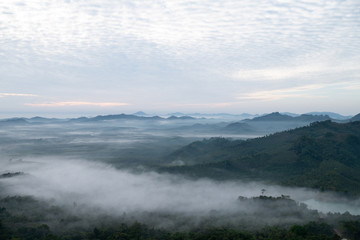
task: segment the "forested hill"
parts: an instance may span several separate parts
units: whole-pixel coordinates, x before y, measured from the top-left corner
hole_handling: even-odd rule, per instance
[[[286,185],[308,187],[324,190],[330,190],[352,194],[360,195],[360,121],[341,124],[328,121],[313,123],[309,126],[278,133],[263,137],[244,141],[239,140],[234,141],[218,138],[195,142],[173,153],[169,158],[174,163],[180,163],[185,165],[165,167],[160,170],[174,173],[186,174],[195,177],[208,177],[218,179],[234,179],[265,180]]]

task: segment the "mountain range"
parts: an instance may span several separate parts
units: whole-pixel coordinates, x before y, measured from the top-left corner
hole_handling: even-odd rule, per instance
[[[251,122],[258,121],[306,121],[304,122],[308,121],[312,122],[317,121],[324,121],[332,119],[327,115],[316,115],[304,114],[297,116],[290,116],[285,114],[281,114],[278,112],[273,112],[273,113],[265,115],[258,117],[252,118],[254,119],[244,120],[247,121],[253,121]]]
[[[0,120],[0,124],[15,124],[38,123],[55,122],[53,121],[62,122],[94,122],[98,121],[121,120],[188,120],[206,119],[203,117],[210,117],[215,116],[219,117],[224,116],[238,117],[240,120],[240,122],[254,122],[258,121],[265,122],[269,121],[274,122],[284,121],[299,122],[309,122],[330,120],[339,121],[355,121],[360,120],[360,114],[350,118],[334,113],[329,113],[333,116],[338,116],[332,119],[329,115],[320,115],[316,112],[307,114],[297,115],[295,114],[274,112],[269,114],[261,115],[263,116],[247,114],[245,113],[237,115],[221,113],[222,114],[198,114],[187,115],[180,113],[175,113],[167,117],[154,116],[150,116],[145,113],[140,111],[133,114],[128,114],[100,115],[93,117],[83,117],[66,119],[46,118],[37,116],[32,118],[12,118],[4,119]],[[247,117],[247,120],[242,118]],[[193,117],[195,115],[198,117]]]

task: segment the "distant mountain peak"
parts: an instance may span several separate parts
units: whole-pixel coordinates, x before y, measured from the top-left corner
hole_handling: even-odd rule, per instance
[[[360,121],[360,113],[354,116],[349,120],[353,121]]]
[[[171,120],[175,120],[180,119],[178,120],[182,119],[180,120],[196,119],[190,116],[182,116],[178,117],[173,115],[169,117],[166,119]]]
[[[337,113],[331,112],[310,112],[305,114],[308,114],[306,115],[319,116],[328,116],[333,119],[342,120],[346,120],[351,118],[351,116],[344,116]]]
[[[272,113],[258,117],[253,118],[251,121],[286,121],[293,120],[293,117],[286,115],[281,114],[278,112],[272,112]]]
[[[0,124],[26,124],[28,123],[25,118],[9,118],[11,119],[6,119],[0,120]]]
[[[322,121],[331,120],[331,118],[327,115],[317,115],[303,114],[299,116],[291,116],[277,112],[274,112],[269,114],[258,117],[256,117],[248,121],[292,121],[307,122]]]
[[[134,115],[144,116],[147,115],[146,113],[142,111],[139,111],[133,114]]]

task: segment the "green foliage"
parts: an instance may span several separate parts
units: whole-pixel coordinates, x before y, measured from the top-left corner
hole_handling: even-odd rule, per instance
[[[301,240],[305,239],[320,240],[339,240],[340,238],[336,234],[335,229],[339,229],[338,232],[348,239],[353,240],[359,239],[360,220],[360,216],[353,216],[348,213],[342,214],[331,214],[322,219],[310,222],[303,225],[298,224],[294,225],[283,224],[279,225],[273,220],[266,226],[252,229],[248,227],[240,225],[234,226],[216,226],[211,223],[216,220],[216,216],[211,216],[204,224],[185,230],[181,230],[176,228],[170,229],[155,228],[139,222],[125,223],[114,218],[109,222],[105,222],[103,215],[98,225],[85,225],[81,227],[74,225],[72,221],[68,222],[65,220],[55,225],[51,222],[47,223],[52,210],[43,203],[27,197],[8,197],[0,200],[0,204],[6,203],[10,208],[5,208],[0,205],[0,240],[12,240],[16,239],[27,240],[120,240],[160,240],[164,239],[171,240],[206,240],[211,239],[238,240],[265,240],[292,239]],[[239,204],[246,203],[248,207],[257,209],[257,212],[244,216],[247,222],[255,218],[258,221],[266,215],[283,218],[288,214],[292,217],[296,216],[305,219],[310,219],[310,217],[300,212],[303,206],[299,205],[287,196],[274,197],[263,195],[251,198],[239,197]],[[19,214],[15,207],[11,203],[18,203],[17,208],[22,209],[25,205],[29,207],[34,206],[38,204],[43,205],[43,218],[38,221],[31,216],[31,210],[29,211],[30,216],[26,218],[19,224],[13,216]],[[84,221],[95,221],[90,219],[84,219]],[[230,213],[226,217],[233,217]],[[180,216],[172,216],[176,218]]]
[[[357,195],[360,195],[360,121],[341,124],[328,121],[312,123],[308,126],[286,131],[255,139],[231,141],[222,139],[211,139],[193,143],[171,154],[170,159],[180,159],[188,165],[173,167],[165,167],[158,170],[174,173],[186,174],[195,177],[208,177],[218,179],[238,179],[267,180],[286,185],[316,188],[320,190],[328,190]]]
[[[18,231],[9,232],[4,235],[0,235],[2,240],[26,239],[37,240],[110,240],[178,240],[277,240],[281,239],[300,240],[341,240],[334,232],[326,232],[331,226],[319,223],[310,223],[306,225],[296,225],[287,230],[283,228],[275,227],[268,227],[256,232],[251,232],[223,227],[219,228],[200,229],[187,232],[174,232],[158,229],[152,229],[144,225],[135,222],[132,226],[123,224],[116,228],[95,228],[84,233],[85,234],[74,232],[64,235],[57,235],[51,234],[49,230],[45,227],[41,226],[33,228],[22,229]],[[358,236],[351,232],[354,237],[349,239],[358,240]],[[313,228],[321,229],[315,231],[314,232]],[[322,229],[326,229],[325,233]]]
[[[360,240],[360,222],[358,221],[345,221],[347,222],[343,222],[342,226],[343,230],[343,235],[348,238],[354,240]]]

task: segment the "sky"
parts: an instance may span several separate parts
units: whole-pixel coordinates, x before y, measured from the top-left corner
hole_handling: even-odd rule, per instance
[[[0,116],[11,115],[86,115],[130,113],[142,110],[149,113],[192,112],[209,113],[267,113],[275,111],[301,113],[316,111],[331,111],[346,115],[354,115],[360,112],[360,0],[264,0],[260,1],[248,0],[195,0],[148,1],[140,0],[45,0],[11,1],[1,0],[0,8]]]

